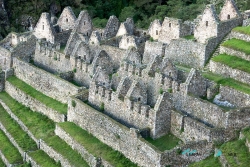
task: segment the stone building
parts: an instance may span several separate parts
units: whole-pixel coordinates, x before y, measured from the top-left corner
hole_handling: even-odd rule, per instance
[[[62,12],[57,22],[57,24],[59,27],[59,29],[60,33],[61,31],[73,29],[75,24],[76,18],[76,17],[74,13],[71,8],[72,7],[65,7]]]

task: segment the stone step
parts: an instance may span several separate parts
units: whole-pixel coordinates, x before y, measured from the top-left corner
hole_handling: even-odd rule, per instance
[[[42,114],[35,112],[34,112],[17,102],[6,93],[5,92],[1,92],[0,94],[0,98],[10,109],[12,113],[12,117],[15,117],[19,119],[17,123],[22,125],[26,127],[26,133],[35,137],[36,142],[41,150],[42,150],[57,162],[60,161],[61,165],[64,166],[79,166],[79,164],[82,164],[82,166],[88,166],[86,162],[82,159],[82,157],[62,140],[54,134],[55,123]]]

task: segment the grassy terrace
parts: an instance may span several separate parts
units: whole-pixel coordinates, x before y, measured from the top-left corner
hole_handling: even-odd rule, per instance
[[[189,167],[220,167],[221,165],[218,157],[215,157],[212,155],[207,158],[201,161],[190,164]]]
[[[55,136],[45,139],[45,142],[55,150],[66,158],[68,159],[68,160],[72,166],[81,167],[88,167],[88,165],[86,161],[82,158],[80,154],[77,153],[77,151],[73,150],[68,144],[57,136]]]
[[[232,88],[245,93],[250,94],[250,85],[237,81],[231,78],[227,78],[223,77],[220,75],[214,74],[209,72],[207,73],[203,73],[202,75],[206,78],[215,82],[224,86],[228,86]]]
[[[250,73],[250,61],[245,60],[235,56],[225,55],[227,54],[222,54],[212,58],[213,61],[221,63],[226,65],[234,69],[236,69],[247,72],[248,73]],[[250,49],[250,46],[249,47]]]
[[[250,42],[247,42],[243,40],[237,39],[233,39],[235,38],[231,39],[223,43],[222,46],[223,46],[239,51],[246,53],[248,55],[250,55]]]
[[[146,138],[147,141],[156,147],[161,151],[169,150],[173,148],[179,144],[177,143],[181,140],[179,139],[173,135],[172,134],[168,134],[166,135],[155,140],[154,140],[150,138]]]
[[[14,145],[12,145],[12,144],[4,133],[4,132],[0,130],[0,149],[5,156],[8,161],[12,164],[18,164],[23,162],[22,158],[20,154],[17,149],[16,149]],[[0,166],[5,166],[1,159],[0,157]]]
[[[86,131],[82,129],[73,123],[67,122],[63,122],[65,123],[59,123],[58,126],[59,126],[63,129],[79,143],[85,148],[92,154],[98,157],[101,157],[107,161],[114,166],[119,167],[128,167],[126,166],[132,167],[137,165],[134,164],[122,154],[117,151],[114,151],[112,148],[101,142],[96,138],[92,135],[90,134]]]
[[[229,166],[234,167],[245,167],[249,166],[250,162],[250,154],[247,147],[245,145],[245,140],[234,140],[236,141],[231,141],[223,144],[221,147],[222,153],[225,157],[227,160],[229,164]]]
[[[7,130],[12,136],[18,144],[24,151],[28,151],[35,150],[37,149],[36,144],[26,133],[26,132],[22,130],[20,126],[14,121],[4,109],[0,104],[0,121],[4,126]]]
[[[45,116],[39,113],[35,112],[24,106],[16,101],[5,92],[0,92],[0,99],[2,99],[5,103],[12,111],[29,129],[35,136],[38,139],[44,139],[50,136],[54,135],[54,130],[55,126],[54,122],[49,119]]]
[[[88,166],[87,164],[76,151],[72,150],[66,143],[54,134],[55,124],[52,120],[49,119],[45,116],[39,113],[31,111],[30,109],[22,105],[16,101],[5,92],[0,92],[0,99],[2,99],[5,103],[12,111],[29,129],[37,139],[42,139],[46,141],[46,143],[56,150],[61,154],[67,158],[70,163],[74,166]],[[50,160],[45,160],[48,161]]]
[[[248,27],[237,27],[233,29],[233,31],[242,33],[248,35],[250,35],[250,26],[246,26]]]
[[[7,79],[11,84],[12,84],[27,94],[41,102],[47,106],[59,112],[59,113],[66,114],[67,112],[67,104],[64,104],[54,99],[49,97],[38,91],[32,87],[21,80],[14,76],[11,77]]]
[[[59,167],[61,166],[60,163],[57,163],[52,159],[44,152],[42,150],[38,150],[33,152],[28,153],[30,157],[33,157],[31,158],[37,162],[37,163],[43,167]]]

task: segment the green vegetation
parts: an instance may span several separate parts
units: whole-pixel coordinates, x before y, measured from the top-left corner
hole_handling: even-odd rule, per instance
[[[67,104],[64,104],[43,94],[21,80],[14,76],[11,77],[7,79],[11,84],[12,84],[27,94],[36,99],[47,106],[63,114],[66,114],[67,112]]]
[[[250,127],[243,129],[242,131],[244,135],[246,138],[246,140],[247,138],[249,142],[250,140]]]
[[[61,54],[62,52],[63,54],[66,47],[66,45],[61,45],[60,48],[59,52],[60,50]]]
[[[54,130],[55,126],[54,122],[49,119],[45,116],[39,113],[35,112],[34,112],[28,108],[22,105],[16,101],[5,92],[0,92],[0,98],[11,110],[21,121],[25,123],[25,124],[37,139],[44,139],[50,136],[53,136],[54,134]]]
[[[82,129],[78,126],[73,123],[69,122],[65,122],[63,123],[59,123],[58,125],[63,129],[79,143],[85,147],[89,152],[95,156],[100,157],[101,157],[107,161],[114,166],[119,167],[128,167],[126,166],[132,167],[137,166],[134,164],[122,154],[117,151],[114,150],[110,147],[100,141],[88,132]],[[118,141],[119,140],[119,136],[117,136]]]
[[[194,40],[194,38],[195,40],[194,35],[190,35],[182,37],[188,40]]]
[[[245,60],[235,56],[225,55],[227,54],[222,54],[212,58],[213,61],[221,63],[226,65],[234,69],[236,69],[247,72],[248,73],[250,73],[250,61]]]
[[[160,87],[159,94],[163,94],[163,89],[161,88]]]
[[[77,71],[76,67],[75,69],[74,67],[73,72],[76,73]]]
[[[72,166],[77,166],[88,167],[88,164],[86,162],[77,151],[73,150],[68,144],[57,136],[53,136],[49,138],[47,138],[46,137],[45,142],[54,149],[58,152],[63,156],[66,157]]]
[[[179,141],[182,141],[176,137],[175,136],[171,134],[168,134],[166,135],[155,140],[154,140],[151,138],[146,138],[147,141],[156,147],[161,151],[169,150],[173,148],[178,145]]]
[[[248,27],[237,27],[232,30],[238,32],[248,35],[250,35],[250,26],[246,26]]]
[[[229,166],[236,167],[244,167],[249,166],[250,162],[250,154],[247,147],[245,145],[245,140],[234,140],[236,141],[232,141],[225,143],[221,146],[222,154],[224,155],[227,160],[229,164]]]
[[[190,164],[189,167],[220,167],[221,165],[218,157],[215,157],[212,155],[210,156],[204,160]]]
[[[243,83],[242,83],[231,78],[226,78],[219,75],[208,72],[206,73],[201,74],[206,78],[224,86],[228,86],[232,88],[245,93],[250,94],[250,85]]]
[[[4,167],[5,165],[1,158],[0,159],[0,166]]]
[[[72,101],[71,104],[72,102],[72,107],[76,107],[76,103],[73,99]]]
[[[16,148],[15,147],[9,140],[7,136],[6,136],[2,130],[0,130],[0,149],[5,156],[8,161],[12,164],[15,164],[22,163],[22,158],[20,154]],[[5,166],[1,159],[0,157],[0,166]]]
[[[30,151],[35,150],[37,149],[36,144],[28,135],[25,131],[22,130],[20,126],[16,123],[16,121],[12,119],[9,115],[4,109],[1,104],[0,107],[0,121],[7,130],[15,140],[20,147],[25,151]]]
[[[38,164],[44,167],[59,167],[61,166],[60,163],[56,163],[53,158],[52,160],[46,153],[41,150],[36,150],[38,151],[30,152],[27,154],[32,157]]]
[[[222,46],[223,46],[239,51],[246,53],[248,55],[250,55],[250,42],[247,42],[243,40],[232,38],[234,39],[231,39],[223,43]]]
[[[104,103],[102,102],[100,106],[100,111],[104,111]]]
[[[54,134],[55,124],[54,122],[47,117],[39,113],[31,111],[30,109],[22,105],[9,96],[6,92],[0,92],[0,99],[2,99],[4,103],[6,103],[12,111],[28,128],[34,136],[38,139],[42,139],[56,150],[67,158],[73,165],[74,166],[88,166],[84,160],[80,157],[80,155],[73,150],[62,140]],[[0,120],[2,118],[1,114],[0,116]],[[27,141],[25,140],[28,144],[28,139]]]

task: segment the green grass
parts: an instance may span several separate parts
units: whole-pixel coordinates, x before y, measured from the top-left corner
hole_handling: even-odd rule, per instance
[[[53,160],[55,159],[50,158],[46,153],[41,150],[36,150],[38,151],[30,152],[28,154],[31,158],[32,156],[33,161],[34,159],[36,163],[37,161],[38,165],[39,165],[43,167],[59,167],[61,166],[60,163],[57,163]]]
[[[0,159],[0,166],[2,167],[6,166],[5,165],[1,158]]]
[[[60,48],[59,52],[64,53],[64,51],[66,47],[66,45],[61,45]]]
[[[246,26],[248,27],[237,27],[232,30],[238,32],[248,35],[250,35],[250,26]]]
[[[66,157],[72,166],[81,167],[87,167],[89,166],[86,162],[81,156],[81,155],[74,150],[64,141],[57,136],[55,136],[45,139],[45,142],[55,150],[61,154],[62,156]]]
[[[114,150],[110,147],[100,141],[92,135],[90,134],[86,131],[82,129],[78,126],[73,123],[67,122],[63,122],[65,123],[59,123],[58,126],[59,126],[63,129],[79,143],[85,147],[90,153],[98,157],[101,157],[107,161],[112,165],[118,167],[128,167],[126,166],[132,167],[137,165],[134,164],[122,154],[117,151]]]
[[[55,125],[54,122],[47,117],[39,113],[35,112],[24,106],[16,101],[5,92],[0,92],[0,99],[4,100],[3,101],[12,111],[29,129],[35,136],[38,139],[44,139],[50,136],[53,136],[54,134]]]
[[[223,43],[222,46],[223,46],[239,51],[246,53],[248,55],[250,55],[250,42],[247,42],[243,40],[232,38],[234,39],[231,39]]]
[[[194,36],[195,35],[188,35],[186,36],[182,37],[186,39],[188,40],[192,40],[195,39]]]
[[[245,72],[250,73],[250,61],[245,60],[235,56],[225,55],[227,54],[222,54],[212,58],[213,61],[221,63],[226,65],[234,69],[237,69]],[[250,46],[249,47],[250,49]]]
[[[43,139],[46,143],[50,145],[61,154],[66,158],[75,166],[88,166],[87,164],[76,151],[72,150],[67,144],[54,134],[55,124],[54,122],[47,117],[39,113],[31,111],[30,109],[22,105],[16,101],[5,92],[0,92],[0,99],[2,99],[5,103],[12,111],[28,128],[34,136],[38,139]]]
[[[218,157],[215,157],[212,155],[207,158],[201,161],[190,164],[189,167],[221,167],[221,165]]]
[[[228,86],[234,89],[242,92],[248,94],[250,94],[250,85],[237,81],[231,78],[226,78],[219,75],[208,72],[202,74],[203,76],[204,77],[215,82],[224,86]]]
[[[244,135],[246,138],[246,140],[247,138],[249,142],[250,140],[250,127],[243,129],[242,131]]]
[[[64,104],[54,99],[49,97],[38,91],[26,83],[14,76],[11,77],[7,79],[11,84],[12,84],[27,94],[34,98],[43,103],[47,106],[63,114],[66,114],[67,112],[67,104]]]
[[[2,130],[0,130],[0,149],[5,156],[6,158],[9,162],[9,163],[14,164],[22,163],[23,160],[22,159],[21,155],[15,147],[9,140],[7,136],[6,136]],[[1,159],[0,157],[0,166],[5,166]]]
[[[25,131],[23,131],[19,125],[14,121],[4,109],[1,104],[0,107],[0,121],[4,126],[7,130],[12,136],[20,147],[25,151],[37,150],[36,144],[28,135]]]
[[[228,162],[231,167],[245,167],[249,166],[250,162],[250,154],[247,147],[245,145],[245,140],[234,140],[236,141],[232,141],[225,143],[221,146],[222,154],[224,155]]]
[[[161,151],[169,150],[173,148],[179,144],[177,143],[181,140],[179,139],[173,135],[172,134],[168,134],[166,135],[155,140],[154,140],[151,138],[146,138],[147,141],[156,147]]]

